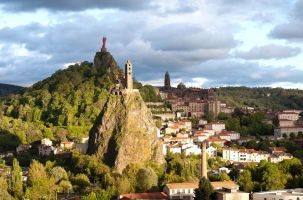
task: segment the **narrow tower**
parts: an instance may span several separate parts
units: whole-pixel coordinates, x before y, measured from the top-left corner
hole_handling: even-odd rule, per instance
[[[202,142],[201,147],[201,176],[207,178],[207,162],[206,158],[207,160],[206,155],[206,142]]]
[[[127,60],[126,64],[125,65],[125,81],[126,81],[125,85],[126,89],[133,89],[133,85],[132,70],[132,62],[131,64],[130,60]]]
[[[171,89],[170,78],[170,76],[168,72],[166,72],[165,75],[164,84],[164,88],[167,90]]]

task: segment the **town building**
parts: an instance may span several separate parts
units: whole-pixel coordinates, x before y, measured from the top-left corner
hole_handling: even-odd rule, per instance
[[[210,146],[213,144],[219,145],[220,147],[224,147],[226,142],[228,142],[228,141],[223,139],[217,138],[210,138],[205,141],[207,141],[207,145]]]
[[[239,163],[252,162],[258,163],[262,160],[266,160],[273,163],[277,163],[287,159],[291,159],[294,157],[290,154],[285,152],[280,148],[275,147],[270,149],[270,152],[261,151],[257,151],[253,149],[240,149],[226,148],[222,148],[222,154],[223,160],[227,160],[233,162],[241,162]]]
[[[156,90],[163,100],[169,102],[172,106],[172,111],[174,112],[178,111],[182,111],[188,116],[196,116],[200,117],[208,113],[213,113],[216,117],[221,110],[221,102],[216,99],[214,91],[210,89],[192,88],[186,88],[185,84],[180,83],[177,88],[171,87],[170,82],[170,77],[167,71],[164,78],[164,87],[156,87]]]
[[[221,132],[221,131],[225,130],[225,123],[223,122],[209,122],[209,123],[205,125],[205,128],[213,130],[217,133]]]
[[[278,112],[277,115],[277,119],[280,120],[286,119],[289,120],[293,121],[297,121],[299,118],[300,111],[284,111],[282,112]]]
[[[219,136],[222,135],[229,135],[230,136],[230,140],[232,141],[236,141],[240,139],[240,133],[235,131],[223,131],[219,133]],[[219,138],[223,139],[225,138],[221,138],[221,137]]]
[[[52,146],[44,145],[46,144],[41,144],[40,146],[39,144],[38,151],[39,155],[42,156],[49,156],[53,154],[57,154],[58,150]]]
[[[222,154],[223,160],[225,160],[233,162],[255,162],[257,163],[261,161],[262,160],[268,160],[270,156],[270,154],[266,152],[262,151],[257,151],[253,149],[240,149],[226,148],[222,148]]]
[[[43,138],[41,141],[41,145],[52,146],[52,141],[48,138]]]
[[[209,146],[206,150],[207,155],[211,158],[213,158],[217,157],[217,149],[215,147],[211,146]]]
[[[67,150],[73,149],[75,145],[75,143],[71,141],[62,141],[60,144],[60,148]]]
[[[223,188],[223,189],[216,191],[215,195],[215,199],[218,200],[249,200],[249,193],[236,190],[237,189],[231,189]]]
[[[295,189],[290,189],[271,191],[261,192],[257,192],[253,193],[252,198],[254,200],[303,200],[303,188],[299,188]]]
[[[199,186],[198,182],[183,182],[181,183],[169,183],[164,186],[163,190],[169,197],[169,199],[193,199],[194,195],[194,190]]]
[[[277,139],[282,138],[285,136],[288,137],[290,137],[291,134],[298,135],[299,132],[303,133],[303,126],[291,126],[287,127],[276,127],[274,130],[274,134]]]
[[[169,183],[164,186],[163,191],[168,195],[169,199],[184,199],[193,200],[194,196],[194,191],[197,187],[198,189],[199,183],[197,182],[183,182],[179,183]],[[234,181],[221,181],[217,182],[211,182],[211,184],[217,192],[218,191],[226,191],[230,190],[233,191],[233,195],[224,195],[227,196],[232,197],[232,200],[234,199],[236,200],[236,197],[241,196],[238,193],[239,187]],[[246,192],[247,195],[243,195],[244,199],[242,200],[246,200],[246,196],[249,194],[247,193]],[[241,192],[239,192],[239,193],[243,193]],[[221,196],[223,195],[218,195]]]
[[[20,144],[16,149],[16,153],[18,154],[28,152],[31,148],[32,146],[28,144]]]

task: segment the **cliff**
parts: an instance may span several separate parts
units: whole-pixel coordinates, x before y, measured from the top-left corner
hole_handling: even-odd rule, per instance
[[[94,154],[101,160],[110,166],[116,168],[119,173],[130,163],[141,163],[152,160],[160,164],[165,162],[162,153],[162,148],[157,136],[157,129],[152,118],[151,112],[149,111],[137,90],[127,91],[124,90],[120,96],[110,95],[103,109],[95,122],[93,127],[90,131],[89,137],[88,154]]]
[[[96,68],[104,73],[106,73],[109,75],[118,75],[123,72],[122,71],[111,54],[108,52],[96,52],[94,59],[94,65]]]

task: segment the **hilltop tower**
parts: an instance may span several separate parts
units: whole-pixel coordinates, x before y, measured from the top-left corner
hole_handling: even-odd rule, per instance
[[[133,89],[133,85],[132,70],[132,62],[131,64],[130,60],[127,60],[126,64],[125,65],[125,88],[128,89]]]
[[[207,162],[206,158],[207,160],[206,155],[206,142],[202,142],[201,147],[201,176],[207,178]]]
[[[171,89],[170,78],[170,74],[169,76],[168,70],[165,74],[164,83],[164,89],[168,90]]]

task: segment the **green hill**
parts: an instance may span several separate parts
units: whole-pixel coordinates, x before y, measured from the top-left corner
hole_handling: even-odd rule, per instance
[[[244,87],[222,87],[220,88],[215,88],[214,90],[217,96],[221,101],[225,102],[229,105],[237,107],[248,106],[258,108],[264,110],[271,110],[276,111],[286,109],[303,109],[303,91],[296,89],[271,88],[267,87],[254,88]]]
[[[50,77],[37,83],[17,94],[12,95],[0,102],[0,138],[2,133],[10,133],[13,135],[17,135],[22,143],[29,143],[44,137],[64,139],[66,136],[72,138],[79,138],[83,136],[87,136],[95,120],[102,109],[108,97],[110,89],[113,85],[116,75],[123,72],[109,52],[103,53],[97,52],[95,57],[94,64],[86,61],[79,64],[74,64],[63,70],[59,70]],[[154,101],[159,100],[155,92],[150,92],[150,86],[143,86],[139,83],[135,81],[135,87],[139,89],[142,96],[145,101]]]
[[[13,93],[15,93],[20,91],[25,88],[22,88],[24,87],[13,85],[0,83],[0,97],[4,97]]]

